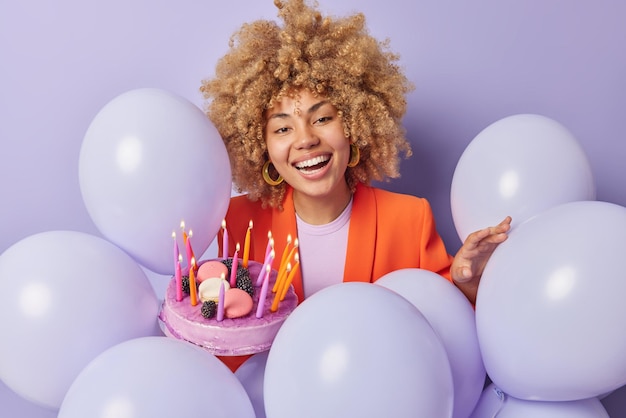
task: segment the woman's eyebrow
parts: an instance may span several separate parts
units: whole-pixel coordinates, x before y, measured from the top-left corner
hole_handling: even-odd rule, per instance
[[[329,103],[328,100],[323,100],[313,105],[308,109],[307,113],[311,114],[312,113],[316,111],[321,107],[326,104]]]
[[[307,111],[308,114],[314,113],[316,111],[321,107],[329,103],[328,100],[323,100],[319,102],[312,105]],[[290,116],[289,114],[282,112],[277,112],[269,115],[267,119],[272,119],[276,118],[277,119],[286,118]]]

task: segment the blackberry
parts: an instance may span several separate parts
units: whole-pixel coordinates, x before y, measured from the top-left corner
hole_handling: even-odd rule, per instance
[[[237,271],[236,275],[237,279],[238,279],[245,276],[249,277],[249,270],[241,265],[240,261],[237,267]],[[232,261],[232,258],[227,258],[229,259],[225,259],[221,260],[222,263],[227,266],[228,269],[228,273],[227,277],[230,277],[231,273],[233,259]]]
[[[189,295],[190,293],[190,287],[189,276],[185,275],[186,276],[182,276],[181,284],[182,286],[182,291],[187,294]]]
[[[215,316],[217,311],[217,304],[214,300],[210,300],[208,301],[204,301],[201,308],[201,313],[203,317],[209,319]]]
[[[244,291],[250,295],[250,297],[254,297],[254,286],[252,280],[249,275],[248,273],[247,275],[240,277],[238,276],[236,280],[236,287]]]

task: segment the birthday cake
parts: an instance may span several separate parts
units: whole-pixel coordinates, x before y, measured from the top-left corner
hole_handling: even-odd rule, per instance
[[[232,356],[255,354],[269,349],[279,329],[287,317],[297,307],[297,298],[292,285],[285,285],[282,300],[277,299],[277,292],[272,291],[275,287],[278,273],[274,270],[270,270],[268,279],[258,280],[264,266],[260,263],[250,260],[247,267],[237,266],[237,280],[229,280],[232,261],[220,259],[201,262],[198,266],[198,280],[183,282],[183,293],[177,288],[181,284],[174,276],[170,281],[166,290],[159,317],[163,331],[168,336],[188,341],[204,348],[215,355]]]

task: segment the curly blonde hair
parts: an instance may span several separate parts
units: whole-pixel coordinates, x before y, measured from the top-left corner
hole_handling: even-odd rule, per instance
[[[280,207],[286,190],[284,182],[278,186],[270,186],[263,179],[261,171],[264,164],[269,159],[264,137],[265,111],[282,98],[302,89],[308,89],[314,94],[324,96],[335,106],[342,118],[345,135],[359,148],[361,157],[359,164],[346,170],[347,183],[353,191],[359,182],[368,184],[373,180],[381,181],[399,176],[399,159],[401,152],[410,157],[411,151],[401,120],[406,111],[406,95],[413,87],[397,64],[399,57],[388,50],[388,41],[379,42],[368,33],[362,12],[343,18],[324,17],[304,0],[274,0],[284,24],[282,28],[274,21],[260,20],[245,24],[230,38],[230,51],[217,62],[214,78],[202,81],[200,90],[207,101],[206,112],[222,137],[230,158],[234,184],[240,192],[247,192],[252,201],[261,199],[264,206]]]

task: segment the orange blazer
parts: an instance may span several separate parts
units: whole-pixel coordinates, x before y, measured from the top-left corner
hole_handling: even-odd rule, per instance
[[[360,184],[355,191],[349,228],[346,260],[344,272],[344,282],[353,281],[373,282],[388,273],[403,268],[420,268],[430,270],[450,279],[450,267],[452,259],[436,229],[435,221],[430,205],[426,199],[370,187]],[[250,259],[263,263],[270,230],[274,239],[276,256],[272,268],[277,269],[289,235],[295,240],[297,233],[295,212],[292,191],[289,187],[283,205],[283,210],[272,208],[263,209],[260,201],[252,202],[245,196],[232,197],[226,217],[226,223],[229,235],[229,257],[234,254],[236,243],[240,244],[240,257],[249,221],[254,222],[251,234]],[[299,269],[294,277],[293,284],[300,302],[304,299],[301,275]],[[219,254],[222,254],[222,231],[218,235]]]
[[[354,194],[350,222],[343,282],[354,281],[373,282],[388,273],[402,268],[423,268],[437,273],[450,280],[450,267],[452,258],[447,252],[443,242],[436,229],[434,217],[430,205],[426,199],[387,191],[359,184]],[[272,267],[277,270],[289,235],[295,240],[297,236],[296,221],[292,189],[288,188],[282,210],[274,208],[263,208],[260,201],[251,201],[245,196],[232,197],[226,217],[226,225],[228,232],[229,256],[233,255],[238,242],[241,256],[247,229],[251,219],[253,223],[251,234],[249,259],[263,263],[270,230],[274,239],[276,256]],[[298,269],[292,282],[300,303],[304,298],[301,274]],[[220,358],[234,371],[247,357]],[[218,236],[219,255],[222,255],[223,235],[221,230]]]

